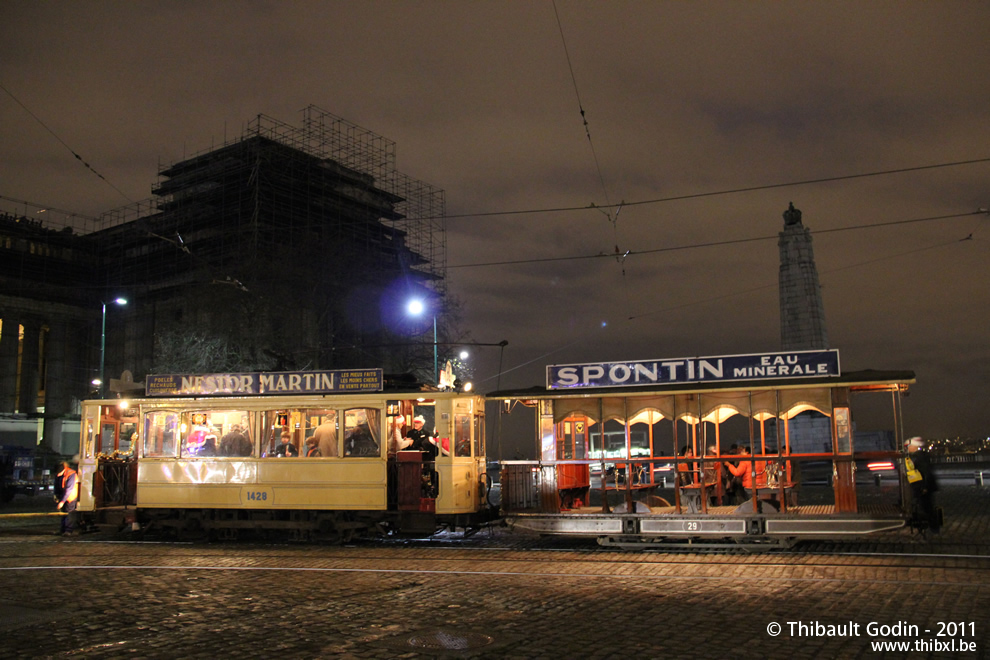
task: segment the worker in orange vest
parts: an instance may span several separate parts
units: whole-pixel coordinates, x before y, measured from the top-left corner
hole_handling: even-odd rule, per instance
[[[62,518],[60,530],[57,535],[69,536],[75,533],[75,514],[79,492],[78,475],[68,461],[62,461],[62,469],[57,475],[54,486],[55,490],[55,498],[57,505],[57,510],[65,514]]]

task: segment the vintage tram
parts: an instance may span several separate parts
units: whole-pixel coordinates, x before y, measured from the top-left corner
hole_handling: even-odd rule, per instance
[[[164,528],[182,536],[209,536],[224,539],[250,531],[274,532],[287,538],[344,541],[366,532],[430,534],[443,527],[475,529],[491,517],[485,459],[484,401],[481,397],[450,391],[443,392],[385,377],[380,370],[276,373],[216,374],[205,376],[148,376],[146,395],[139,399],[83,402],[79,467],[81,482],[79,511],[89,522]],[[433,452],[404,447],[416,419]]]
[[[911,520],[909,491],[900,468],[902,443],[901,398],[915,380],[913,372],[840,372],[836,350],[548,366],[546,388],[488,393],[489,399],[500,402],[502,415],[524,413],[535,433],[535,459],[502,462],[501,513],[509,526],[546,535],[597,537],[601,544],[627,546],[733,544],[786,546],[803,539],[840,539],[900,528]],[[857,433],[852,409],[863,406],[885,418],[883,433]]]
[[[786,546],[803,539],[841,539],[901,528],[912,521],[910,496],[903,470],[901,398],[915,381],[913,372],[839,372],[838,351],[800,351],[739,356],[551,366],[546,388],[493,392],[484,397],[385,378],[380,370],[149,377],[144,398],[84,401],[79,469],[82,484],[79,509],[89,522],[169,529],[177,535],[228,539],[259,530],[286,538],[342,542],[366,534],[430,534],[445,528],[471,532],[496,520],[512,529],[539,534],[596,538],[600,544],[628,547],[731,545]],[[512,418],[521,413],[536,439],[529,459],[499,460],[499,492],[493,492],[486,462],[485,401],[498,409],[499,450],[513,444]],[[863,407],[885,413],[887,430],[874,438],[857,432],[855,411]],[[433,452],[405,446],[416,418],[426,429]]]

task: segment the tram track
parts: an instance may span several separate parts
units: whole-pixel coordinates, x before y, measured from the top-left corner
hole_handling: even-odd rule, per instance
[[[210,566],[219,569],[257,569],[298,564],[300,569],[340,570],[340,562],[372,566],[414,563],[425,572],[464,572],[463,567],[482,563],[487,566],[528,565],[531,572],[540,572],[540,566],[576,566],[602,564],[613,570],[658,565],[696,570],[724,567],[761,569],[802,569],[829,570],[868,567],[879,571],[904,568],[951,571],[962,570],[981,576],[990,576],[990,556],[974,555],[850,551],[846,552],[780,552],[770,555],[735,554],[633,553],[588,549],[552,550],[536,548],[493,548],[415,547],[391,545],[366,549],[358,546],[340,548],[320,546],[300,546],[299,550],[258,552],[258,546],[232,546],[205,552],[202,545],[163,544],[177,550],[164,561],[160,551],[81,551],[80,546],[91,547],[112,544],[104,541],[53,544],[41,543],[34,548],[58,549],[54,552],[0,553],[0,570],[23,568],[28,564],[42,570],[56,564],[62,566],[84,565],[96,568],[103,566],[175,568],[179,564],[189,564],[190,568]],[[115,548],[139,548],[143,543],[121,542],[111,542]],[[322,553],[319,557],[306,555],[311,547],[319,547]]]

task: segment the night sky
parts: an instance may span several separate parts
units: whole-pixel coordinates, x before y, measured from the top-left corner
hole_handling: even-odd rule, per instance
[[[499,348],[474,348],[475,380],[480,391],[543,384],[545,364],[732,354],[780,350],[777,235],[792,201],[813,233],[831,346],[840,350],[843,370],[910,369],[919,378],[904,406],[908,434],[985,436],[990,431],[989,218],[977,210],[990,206],[990,2],[550,2],[45,2],[5,0],[0,5],[0,187],[0,211],[36,212],[9,199],[91,216],[150,196],[159,168],[233,138],[259,113],[299,126],[303,109],[312,104],[397,142],[397,169],[447,191],[449,289],[462,303],[463,325],[481,344],[508,340],[498,378]]]

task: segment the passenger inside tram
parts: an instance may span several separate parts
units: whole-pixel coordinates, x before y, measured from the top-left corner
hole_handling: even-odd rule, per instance
[[[315,429],[311,438],[307,439],[307,444],[310,439],[315,440],[321,457],[338,457],[336,418],[336,413],[332,411],[319,411],[320,415],[311,415],[310,420],[315,420],[319,422]]]
[[[291,442],[291,433],[287,431],[283,431],[281,435],[281,444],[275,449],[274,456],[279,457],[296,457],[299,453],[298,448]]]
[[[227,434],[223,435],[220,441],[219,453],[223,456],[242,457],[251,456],[253,452],[253,447],[246,433],[239,424],[233,424]]]
[[[734,478],[732,484],[732,496],[734,504],[740,504],[750,498],[751,492],[753,487],[752,468],[752,464],[749,458],[750,454],[748,446],[742,445],[739,449],[739,454],[742,458],[734,466],[731,462],[726,465]]]
[[[698,513],[701,509],[701,500],[700,485],[697,479],[698,472],[697,463],[684,461],[678,463],[677,467],[679,479],[679,484],[681,487],[681,499],[689,513]],[[692,448],[684,445],[678,455],[683,459],[688,459],[694,456]]]
[[[405,416],[399,415],[392,420],[392,428],[389,437],[388,455],[390,459],[394,459],[397,452],[405,449],[411,446],[413,441],[406,436],[408,428],[405,424]]]
[[[722,463],[715,460],[705,461],[703,473],[706,495],[709,499],[709,503],[716,506],[721,504],[723,497],[723,484],[724,472],[722,468]],[[709,445],[706,451],[706,459],[712,459],[717,458],[717,448],[713,445]]]
[[[205,438],[202,446],[197,455],[204,457],[212,457],[218,455],[217,442],[216,434],[208,434]]]
[[[678,463],[677,468],[679,485],[683,487],[692,486],[696,483],[694,476],[695,470],[694,463],[684,461]],[[693,457],[693,449],[689,446],[683,446],[677,455],[683,459],[688,459]]]
[[[373,436],[368,423],[362,423],[349,433],[344,442],[345,452],[345,456],[372,456],[378,454],[378,445]]]

